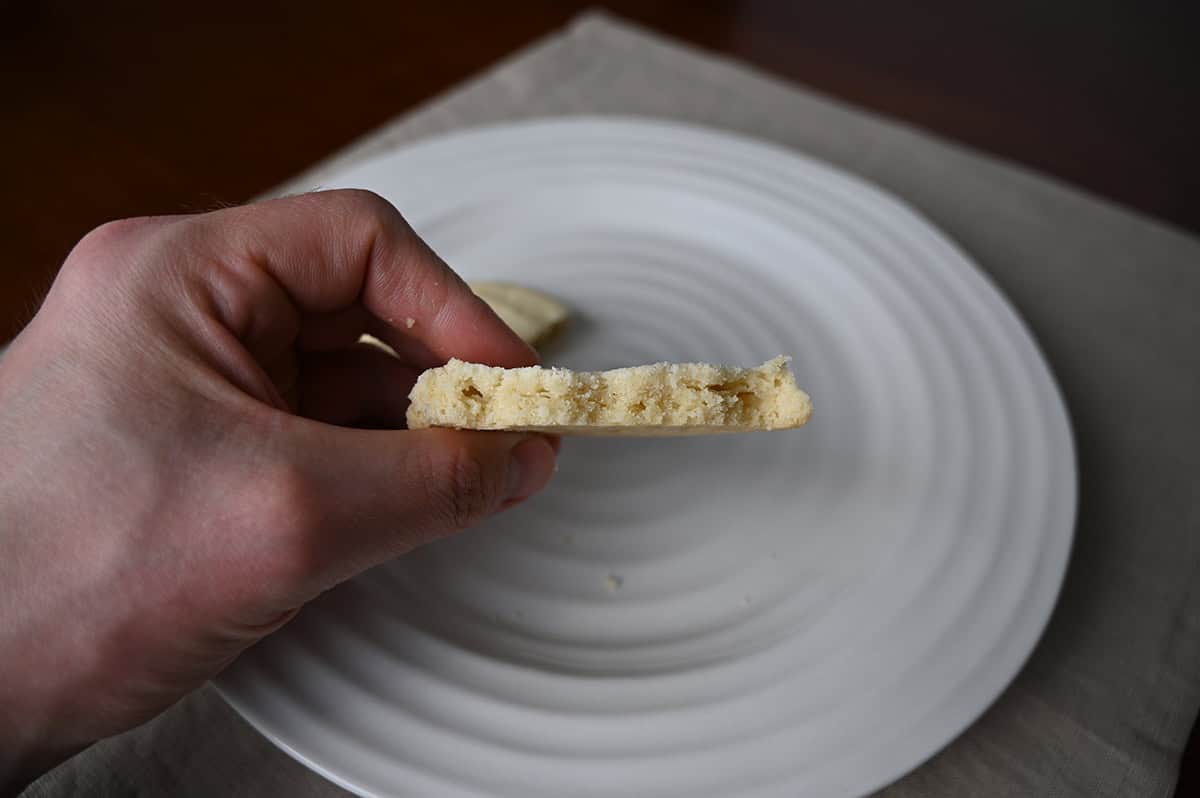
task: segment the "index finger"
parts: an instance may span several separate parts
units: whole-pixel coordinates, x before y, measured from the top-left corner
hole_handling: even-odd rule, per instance
[[[217,211],[197,218],[198,225],[212,226],[208,240],[219,242],[223,262],[263,270],[275,280],[303,315],[357,315],[353,308],[360,305],[375,321],[370,330],[402,349],[404,341],[414,341],[443,362],[453,358],[496,365],[517,366],[537,363],[537,354],[502,322],[412,229],[393,206],[376,194],[355,189],[312,193]]]

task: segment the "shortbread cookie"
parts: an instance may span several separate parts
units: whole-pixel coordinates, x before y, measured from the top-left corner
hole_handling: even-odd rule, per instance
[[[803,426],[813,413],[810,397],[797,387],[786,357],[781,356],[753,369],[739,369],[699,363],[677,364],[663,363],[597,372],[576,372],[559,368],[528,367],[508,369],[454,360],[423,373],[411,392],[407,426],[414,429],[436,426],[484,430],[535,431],[556,434],[648,436],[665,436],[782,429]]]
[[[535,347],[542,345],[563,327],[570,315],[567,307],[549,295],[524,286],[508,283],[479,281],[469,283],[470,288],[489,305],[498,316],[525,341]]]
[[[363,344],[367,344],[395,357],[396,353],[392,347],[383,341],[369,334],[364,334],[360,336],[358,343]]]

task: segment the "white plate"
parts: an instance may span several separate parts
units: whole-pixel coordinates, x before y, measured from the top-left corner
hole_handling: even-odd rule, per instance
[[[528,282],[568,301],[581,315],[554,361],[575,367],[602,368],[664,360],[712,360],[748,366],[785,352],[815,403],[814,421],[798,431],[682,440],[568,440],[553,487],[518,510],[364,576],[310,605],[294,623],[247,654],[219,682],[220,690],[249,721],[300,761],[363,795],[512,796],[853,796],[870,792],[921,763],[969,725],[1016,675],[1048,619],[1066,567],[1077,497],[1073,447],[1064,406],[1037,346],[1007,303],[964,254],[907,207],[862,181],[787,151],[731,135],[663,123],[587,119],[537,122],[477,130],[429,141],[350,170],[332,184],[371,188],[391,200],[463,275]]]

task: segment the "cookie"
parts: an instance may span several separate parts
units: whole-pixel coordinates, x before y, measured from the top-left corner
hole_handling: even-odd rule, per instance
[[[508,369],[454,360],[423,373],[411,392],[407,426],[412,429],[437,426],[481,430],[534,431],[555,434],[629,436],[675,436],[794,428],[806,424],[812,414],[811,398],[797,387],[786,357],[780,356],[752,369],[740,369],[701,363],[662,363],[596,372],[579,372],[558,368],[529,367]]]

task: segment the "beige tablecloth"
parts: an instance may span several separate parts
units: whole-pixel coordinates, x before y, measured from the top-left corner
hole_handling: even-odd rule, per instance
[[[882,794],[888,796],[1170,796],[1179,758],[1200,702],[1200,244],[1174,229],[1022,169],[600,16],[591,16],[517,54],[461,88],[393,122],[278,190],[307,190],[348,163],[451,129],[520,118],[584,113],[657,116],[739,131],[787,146],[864,176],[912,203],[967,250],[1015,304],[1040,340],[1066,394],[1077,436],[1081,478],[1081,502],[1076,543],[1066,584],[1048,631],[1027,666],[999,701],[961,738]],[[40,779],[28,795],[333,796],[343,792],[297,764],[250,729],[210,690],[204,690],[140,729],[101,743]]]

